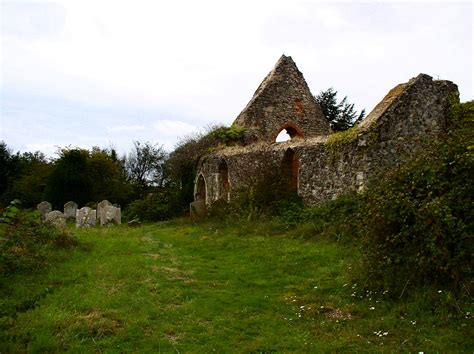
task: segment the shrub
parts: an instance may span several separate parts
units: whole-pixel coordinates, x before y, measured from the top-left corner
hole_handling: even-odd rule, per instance
[[[457,289],[472,280],[473,253],[472,244],[474,225],[474,204],[472,198],[474,194],[474,156],[473,152],[474,142],[472,127],[474,119],[474,102],[453,106],[451,111],[453,126],[442,139],[429,145],[419,157],[383,177],[377,184],[370,187],[365,195],[363,211],[364,219],[362,223],[364,260],[370,284],[376,287],[385,287],[401,294],[410,286],[428,284],[451,287]]]
[[[47,223],[40,222],[37,213],[32,213],[17,209],[14,216],[7,221],[4,218],[2,223],[0,223],[0,276],[4,277],[17,273],[30,272],[45,266],[52,260],[58,258],[60,249],[69,249],[77,246],[77,241],[70,231],[54,227]]]
[[[138,218],[141,221],[148,222],[166,220],[172,217],[172,212],[170,207],[169,198],[167,193],[158,193],[152,193],[145,198],[136,200],[129,204],[127,208],[124,213],[126,219],[130,220]]]

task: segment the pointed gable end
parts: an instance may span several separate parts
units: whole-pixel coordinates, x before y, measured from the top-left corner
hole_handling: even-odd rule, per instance
[[[306,138],[321,135],[328,135],[330,131],[329,123],[325,118],[320,107],[313,97],[303,76],[290,56],[282,55],[271,72],[265,78],[258,88],[250,101],[234,122],[235,126],[249,129],[257,140],[270,143],[274,142],[276,137],[283,129],[287,129],[292,137],[301,137]]]

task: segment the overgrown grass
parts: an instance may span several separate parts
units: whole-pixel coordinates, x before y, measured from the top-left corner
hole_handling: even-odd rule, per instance
[[[40,222],[38,213],[21,210],[14,206],[8,207],[0,224],[0,281],[5,279],[14,274],[21,273],[30,273],[47,266],[48,264],[65,258],[70,250],[76,246],[77,241],[71,232],[64,229],[60,229],[46,223]],[[10,217],[4,216],[10,213]]]
[[[389,352],[410,351],[471,352],[474,346],[469,315],[454,312],[446,305],[451,303],[446,292],[425,288],[409,299],[394,301],[385,293],[371,293],[356,279],[362,253],[356,243],[342,243],[331,237],[319,237],[316,232],[310,240],[307,230],[304,238],[294,231],[288,233],[285,224],[263,221],[243,223],[239,225],[209,221],[195,224],[180,220],[132,229],[124,226],[77,231],[77,236],[86,247],[76,248],[69,260],[34,274],[13,277],[0,287],[0,352],[108,351],[173,352],[246,352],[385,351]]]

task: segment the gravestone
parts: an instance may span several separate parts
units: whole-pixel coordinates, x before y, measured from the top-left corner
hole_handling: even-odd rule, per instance
[[[206,205],[204,200],[199,200],[194,202],[190,203],[190,215],[191,219],[197,219],[203,217],[207,215]]]
[[[75,219],[78,206],[75,202],[71,201],[70,201],[64,204],[64,213],[67,219]]]
[[[48,201],[43,201],[37,205],[37,209],[40,214],[40,216],[41,220],[45,220],[47,214],[52,211],[52,207],[51,203],[47,202]]]
[[[112,202],[111,204],[108,200],[103,200],[97,204],[97,217],[98,221],[102,224],[101,220],[101,216],[104,215],[105,218],[105,216],[103,210],[105,207],[112,206]]]
[[[109,206],[103,206],[101,207],[99,217],[101,226],[112,225],[117,224],[121,224],[121,209],[122,208],[111,205]]]
[[[46,214],[45,218],[45,222],[47,222],[57,227],[61,227],[62,228],[66,226],[66,215],[61,212],[57,210],[55,210]]]
[[[77,209],[76,218],[76,227],[78,228],[95,226],[96,224],[96,210],[92,209],[88,207],[84,207],[78,210]]]

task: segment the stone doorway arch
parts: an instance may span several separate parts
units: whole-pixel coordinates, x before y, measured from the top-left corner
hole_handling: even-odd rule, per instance
[[[204,177],[201,173],[199,175],[195,184],[195,186],[194,197],[195,201],[202,201],[206,202],[206,198],[207,194],[206,185]]]
[[[295,192],[299,191],[298,190],[300,161],[298,156],[293,149],[289,148],[285,151],[281,164],[281,168],[283,183],[286,184],[289,189]]]
[[[226,161],[222,160],[219,164],[218,171],[218,180],[219,184],[218,195],[219,199],[228,202],[229,200],[229,192],[230,188],[229,175],[228,165]]]

